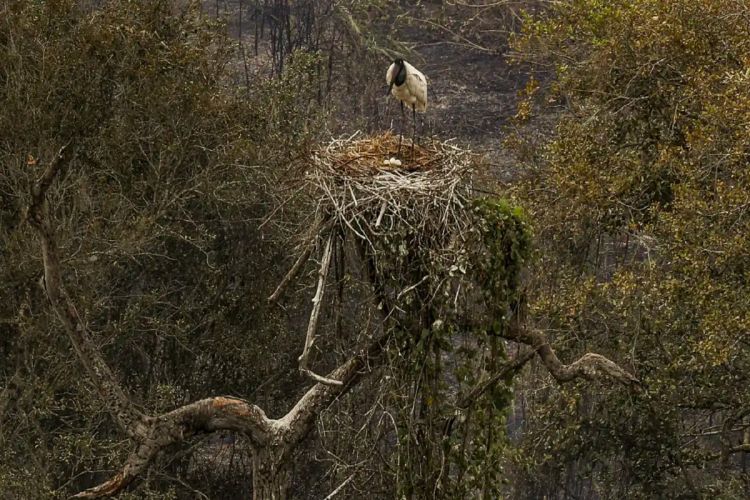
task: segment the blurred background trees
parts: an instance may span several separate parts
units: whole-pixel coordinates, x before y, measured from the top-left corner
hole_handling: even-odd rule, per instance
[[[163,410],[207,394],[239,393],[268,403],[269,410],[284,403],[273,396],[276,391],[285,392],[284,377],[264,395],[253,393],[272,377],[285,355],[285,318],[266,304],[262,279],[275,280],[274,265],[285,253],[257,227],[271,206],[266,187],[274,172],[306,147],[308,125],[315,117],[294,102],[305,103],[305,87],[292,83],[304,78],[304,61],[291,64],[281,81],[259,86],[251,97],[230,82],[235,52],[212,18],[200,16],[200,10],[167,2],[104,3],[94,8],[65,0],[46,2],[3,2],[0,18],[1,159],[3,286],[2,317],[3,397],[1,491],[15,498],[39,498],[54,494],[64,496],[96,481],[97,471],[111,469],[127,450],[90,388],[42,293],[39,245],[22,220],[31,184],[58,148],[71,141],[76,158],[51,199],[69,288],[99,345],[139,404]],[[184,459],[162,473],[180,476],[190,466]],[[221,458],[231,466],[243,457]]]

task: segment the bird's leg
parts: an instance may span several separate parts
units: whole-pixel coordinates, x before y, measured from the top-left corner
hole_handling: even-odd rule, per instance
[[[412,159],[414,159],[414,147],[416,135],[416,113],[415,106],[416,105],[412,104],[413,118],[413,125],[412,146],[411,145],[412,152]]]
[[[403,101],[400,101],[401,113],[402,114],[399,139],[399,144],[398,148],[397,155],[400,155],[401,146],[402,144],[403,132],[405,116],[404,104]]]

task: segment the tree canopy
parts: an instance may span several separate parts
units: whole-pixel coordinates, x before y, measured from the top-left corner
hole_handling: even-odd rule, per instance
[[[748,367],[750,222],[747,212],[750,188],[748,119],[750,115],[750,27],[746,5],[735,1],[670,1],[604,2],[579,0],[558,3],[542,15],[528,20],[515,44],[520,58],[538,65],[541,84],[531,84],[517,118],[519,133],[508,139],[531,169],[517,191],[535,222],[540,250],[529,295],[534,321],[557,333],[556,338],[574,351],[585,348],[624,353],[647,390],[636,399],[579,389],[547,394],[534,416],[536,429],[551,429],[527,435],[526,449],[546,444],[520,461],[531,479],[545,469],[560,478],[547,487],[587,482],[586,477],[594,478],[592,487],[646,496],[702,496],[714,493],[742,496],[748,485],[742,450],[747,440]],[[542,137],[530,131],[544,104],[549,135]],[[560,413],[561,404],[575,411]]]

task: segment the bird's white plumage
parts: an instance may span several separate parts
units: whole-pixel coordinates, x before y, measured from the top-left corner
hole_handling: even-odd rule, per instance
[[[401,86],[393,85],[391,91],[392,95],[403,102],[409,107],[413,106],[416,111],[422,112],[426,112],[427,106],[427,81],[425,76],[405,60],[404,64],[406,71],[406,77],[405,81]],[[392,63],[388,69],[386,75],[386,82],[390,85],[394,80],[399,69],[396,63]]]

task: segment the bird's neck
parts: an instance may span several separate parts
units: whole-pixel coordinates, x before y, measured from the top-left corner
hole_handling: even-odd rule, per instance
[[[399,71],[398,71],[394,80],[394,85],[399,86],[403,85],[406,79],[406,77],[407,73],[405,64],[400,66]]]

